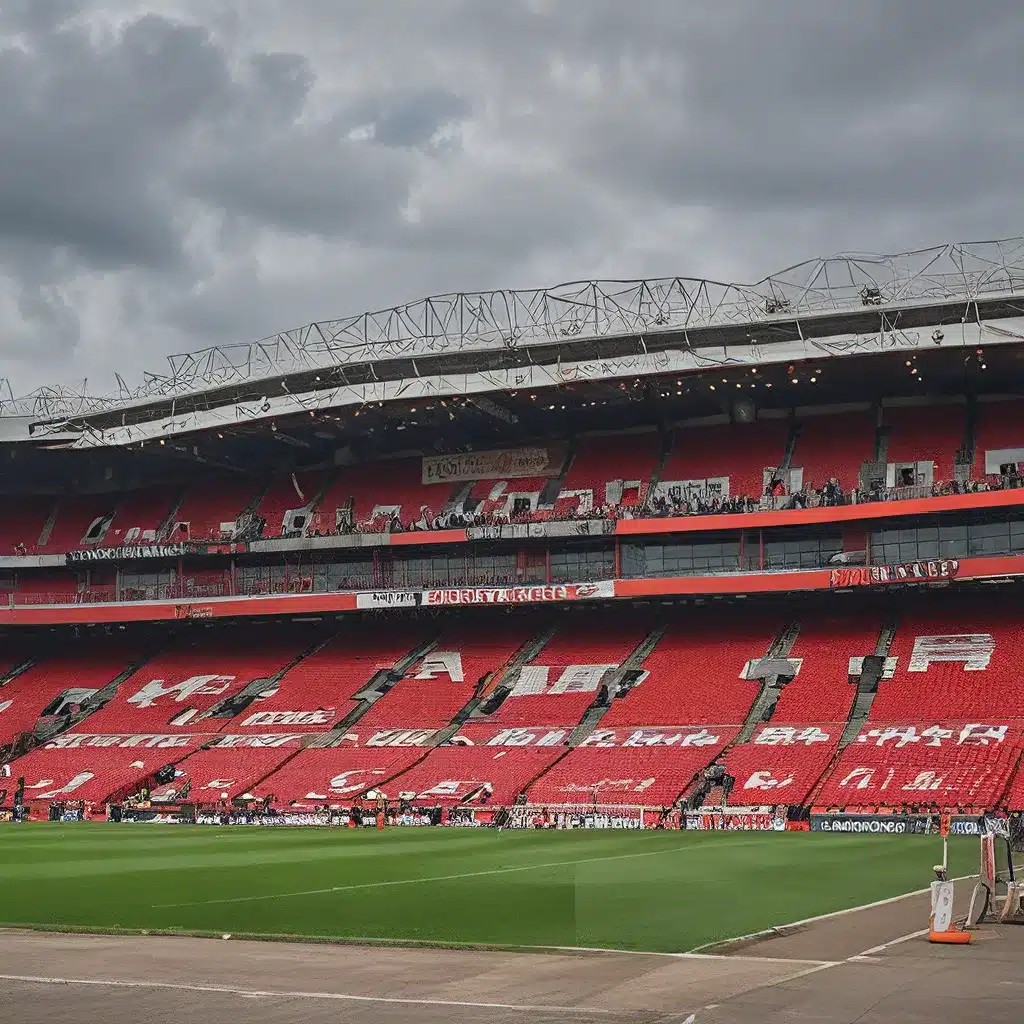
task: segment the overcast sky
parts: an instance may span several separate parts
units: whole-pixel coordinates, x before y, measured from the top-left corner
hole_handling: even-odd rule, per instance
[[[165,356],[448,291],[537,286],[593,277],[692,276],[751,281],[797,260],[844,250],[893,251],[936,243],[1024,234],[1023,19],[1019,0],[441,0],[0,0],[0,376],[10,376],[16,395],[45,382],[88,383],[93,394],[111,391],[115,370],[135,383],[144,369],[163,369]]]

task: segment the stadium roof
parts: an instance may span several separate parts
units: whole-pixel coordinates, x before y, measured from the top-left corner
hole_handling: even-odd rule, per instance
[[[283,405],[310,408],[303,395],[333,391],[315,400],[316,405],[397,397],[373,386],[432,375],[494,375],[494,390],[515,367],[560,366],[581,360],[621,360],[625,356],[677,350],[690,358],[662,369],[674,371],[716,365],[730,345],[747,349],[744,362],[757,362],[764,345],[778,344],[780,359],[794,358],[793,343],[826,338],[836,344],[819,346],[821,356],[851,351],[850,339],[883,335],[942,323],[981,324],[986,320],[1024,317],[1024,236],[996,241],[950,244],[894,255],[844,254],[797,264],[749,285],[682,278],[573,282],[546,289],[447,294],[376,312],[312,324],[253,342],[170,356],[167,371],[146,373],[142,383],[132,388],[117,376],[118,390],[100,397],[55,384],[16,399],[8,382],[0,378],[0,418],[18,418],[48,436],[76,434],[87,446],[130,443],[133,426],[169,417],[172,422],[141,433],[150,435],[208,428],[228,418],[255,419],[282,413]],[[1009,324],[997,330],[1005,341],[1024,340]],[[567,381],[548,369],[549,384]]]

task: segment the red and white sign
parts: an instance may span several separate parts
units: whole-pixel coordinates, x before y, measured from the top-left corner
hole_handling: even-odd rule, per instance
[[[614,597],[614,584],[610,581],[588,584],[543,585],[519,587],[443,589],[423,591],[422,603],[429,606],[452,605],[491,605],[541,603],[609,598]]]
[[[753,831],[786,831],[786,817],[770,812],[701,812],[686,814],[686,828],[700,830]]]
[[[830,570],[830,586],[834,588],[880,585],[910,582],[927,582],[931,580],[953,579],[958,575],[959,561],[952,558],[890,565],[843,568]]]

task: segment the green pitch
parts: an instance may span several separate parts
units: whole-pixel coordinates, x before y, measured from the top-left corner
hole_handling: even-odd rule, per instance
[[[189,932],[502,945],[571,946],[678,951],[927,887],[942,849],[939,838],[792,833],[557,832],[427,829],[357,831],[345,829],[266,829],[93,824],[67,825],[0,826],[0,924],[111,930],[180,930]],[[951,875],[976,871],[977,840],[951,841]]]

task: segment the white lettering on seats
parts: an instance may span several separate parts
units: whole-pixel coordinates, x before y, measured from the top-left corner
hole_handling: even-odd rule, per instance
[[[384,769],[377,769],[353,769],[342,772],[332,778],[328,784],[330,793],[341,796],[362,791],[370,788],[369,780],[357,781],[352,781],[363,776],[380,777],[386,774]],[[307,799],[316,799],[319,795],[311,792],[306,795]]]
[[[627,746],[669,746],[698,747],[714,745],[722,741],[720,737],[703,728],[697,730],[694,726],[689,729],[676,727],[675,729],[644,728],[632,729],[624,738],[620,738],[620,729],[597,729],[582,741],[580,746],[608,747]]]
[[[437,730],[432,729],[408,730],[392,730],[377,731],[367,740],[366,747],[416,747],[425,745]]]
[[[550,694],[555,695],[576,692],[596,692],[605,674],[618,666],[614,664],[605,665],[571,665],[564,668],[556,681],[549,686],[548,682],[550,667],[541,665],[525,665],[520,671],[519,678],[508,696],[513,697]]]
[[[944,781],[944,777],[933,771],[921,771],[913,781],[902,787],[903,791],[934,791],[940,789]]]
[[[59,788],[35,794],[38,799],[50,799],[73,792],[95,777],[93,773],[85,771],[76,775],[65,785]],[[54,779],[45,779],[25,788],[28,789],[44,789],[54,785]]]
[[[207,783],[202,789],[211,790],[227,790],[236,784],[236,780],[232,779],[214,779]]]
[[[784,787],[792,784],[794,780],[792,776],[781,779],[774,778],[770,770],[761,770],[753,773],[744,784],[743,789],[769,790]]]
[[[193,676],[180,682],[167,686],[162,678],[153,680],[128,699],[128,703],[136,705],[139,709],[151,707],[161,697],[177,694],[174,699],[180,702],[195,694],[216,695],[224,693],[236,677],[232,675],[209,674]]]
[[[281,725],[317,725],[328,724],[334,719],[334,712],[320,709],[315,711],[269,711],[257,712],[248,716],[241,724],[243,727]]]
[[[978,671],[987,669],[995,650],[995,640],[991,634],[979,633],[975,634],[922,636],[915,638],[907,672],[926,672],[931,662],[963,662],[963,671]]]
[[[627,792],[640,793],[645,791],[657,782],[653,776],[642,780],[628,779],[611,779],[607,778],[591,783],[570,783],[561,788],[565,792],[585,793],[604,792]]]
[[[424,657],[419,669],[413,678],[418,679],[433,679],[442,674],[447,675],[452,682],[459,683],[464,682],[463,666],[460,652],[448,651],[432,651]]]
[[[830,742],[831,735],[816,727],[810,727],[800,728],[784,726],[765,727],[754,740],[754,745],[792,745],[799,744],[810,745],[815,743]]]
[[[991,726],[975,723],[964,726],[957,739],[957,745],[967,744],[972,745],[989,745],[990,740],[1001,744],[1005,739],[1008,728],[1008,725]]]
[[[921,743],[929,747],[940,747],[944,740],[951,739],[954,735],[954,730],[937,725],[929,726],[919,731],[917,726],[890,726],[868,730],[857,737],[857,743],[872,743],[876,746],[883,746],[893,741],[898,749],[913,743]],[[957,735],[956,745],[988,745],[992,743],[1001,743],[1005,741],[1008,729],[1008,725],[990,725],[979,723],[972,723],[964,726]]]
[[[840,782],[841,787],[853,785],[858,789],[869,789],[874,778],[875,768],[858,767],[854,769],[844,778]]]
[[[122,748],[144,747],[149,748],[168,748],[187,747],[193,742],[193,736],[186,734],[169,735],[153,734],[118,735],[80,734],[64,734],[56,737],[44,745],[44,749],[68,749],[113,747]]]
[[[560,745],[570,731],[566,729],[550,730],[543,732],[524,728],[504,729],[485,743],[489,746],[507,746],[511,747],[530,746],[555,746]]]

